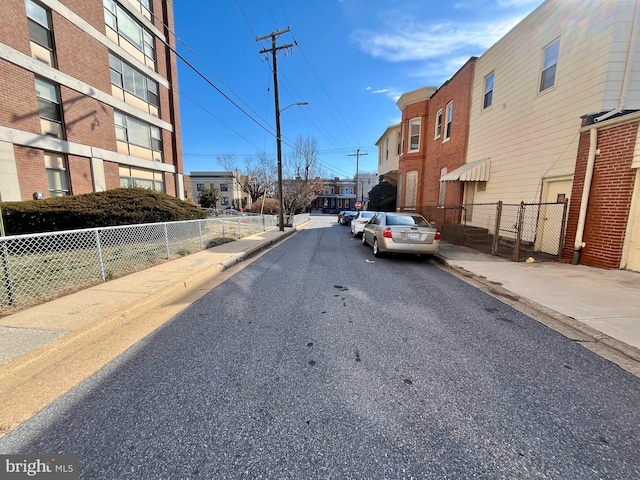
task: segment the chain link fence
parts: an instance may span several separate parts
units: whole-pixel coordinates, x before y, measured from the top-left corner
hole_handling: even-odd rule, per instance
[[[0,314],[8,314],[111,279],[233,240],[269,229],[277,228],[277,216],[239,216],[235,218],[211,219],[99,228],[4,237],[0,237]],[[300,215],[293,219],[294,226],[308,219],[308,215]]]
[[[471,204],[417,207],[416,210],[431,222],[435,223],[440,230],[444,240],[474,248],[485,253],[507,257],[515,261],[523,261],[530,257],[540,261],[559,259],[564,241],[568,207],[568,203],[532,203],[506,204],[505,203]]]

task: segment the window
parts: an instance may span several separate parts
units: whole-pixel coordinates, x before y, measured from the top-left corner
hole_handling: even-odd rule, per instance
[[[204,189],[204,183],[197,183],[196,186],[196,188],[198,192],[202,192]]]
[[[66,159],[63,155],[46,152],[44,154],[45,166],[48,184],[49,196],[52,197],[57,197],[69,195],[69,184]]]
[[[116,111],[114,115],[116,134],[116,139],[121,142],[131,145],[142,147],[151,151],[161,153],[162,147],[161,133],[158,127],[148,124],[135,118]],[[127,153],[131,155],[139,156],[140,151],[132,152],[130,149]],[[155,160],[161,159],[161,156],[155,155],[151,158]]]
[[[439,190],[438,205],[442,207],[445,203],[446,195],[446,181],[440,181],[439,184]],[[440,173],[440,177],[444,176],[447,172],[448,171],[447,167],[442,167]]]
[[[440,138],[442,131],[442,126],[443,112],[441,108],[437,113],[436,116],[435,135],[434,139]]]
[[[221,183],[220,186],[220,191],[225,192],[229,191],[228,190],[228,186],[227,183]]]
[[[55,67],[54,46],[49,11],[31,0],[25,0],[25,4],[28,21],[28,27],[31,44],[31,53],[32,57],[45,63],[50,66]]]
[[[109,52],[109,60],[111,79],[113,85],[130,93],[156,108],[151,111],[156,113],[159,106],[158,84],[139,71]]]
[[[42,118],[60,123],[62,122],[62,115],[57,87],[56,85],[42,79],[36,78],[35,81],[36,92],[40,116]]]
[[[385,143],[386,152],[385,155],[385,159],[388,160],[389,158],[389,153],[390,139],[388,136]]]
[[[419,118],[410,120],[409,125],[410,135],[409,142],[410,146],[409,147],[409,151],[414,151],[419,150],[420,146],[420,134],[421,120],[422,119]]]
[[[155,67],[155,54],[154,39],[152,35],[145,29],[123,8],[113,0],[103,0],[105,19],[106,24],[117,36],[117,43],[121,46],[126,49],[126,44],[122,44],[122,39],[137,49],[142,55],[137,57],[148,66]]]
[[[494,72],[491,72],[485,79],[484,99],[483,108],[487,108],[492,105],[492,100],[494,84]]]
[[[558,39],[544,49],[544,57],[540,85],[540,92],[541,92],[555,85],[556,70],[559,53],[559,39]]]
[[[222,199],[222,205],[228,205],[229,203],[229,197],[227,196],[223,196]]]
[[[397,155],[400,155],[401,153],[401,138],[402,134],[400,130],[398,133],[397,144]]]
[[[39,112],[41,128],[42,134],[62,139],[64,137],[63,132],[63,119],[59,93],[57,85],[36,77],[35,80],[35,87]]]
[[[119,166],[120,186],[124,188],[145,188],[160,192],[164,192],[164,182],[162,172],[155,171],[138,168],[127,166]]]
[[[449,103],[446,108],[446,119],[445,136],[445,140],[449,139],[451,135],[451,126],[452,120],[453,104]]]

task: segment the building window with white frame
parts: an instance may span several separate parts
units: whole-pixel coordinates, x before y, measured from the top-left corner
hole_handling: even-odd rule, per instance
[[[65,156],[57,153],[48,152],[44,152],[45,167],[47,176],[49,196],[52,198],[55,197],[65,196],[70,194],[69,181],[67,167],[67,162]]]
[[[36,77],[35,80],[35,87],[39,112],[41,123],[42,134],[61,139],[63,138],[63,119],[62,110],[60,102],[60,97],[57,85],[46,80]]]
[[[409,125],[409,151],[418,151],[420,148],[420,136],[421,122],[421,118],[417,118],[410,120]]]
[[[552,87],[555,85],[557,65],[559,54],[559,38],[544,48],[542,70],[540,84],[540,92]]]
[[[435,134],[434,139],[437,139],[441,137],[442,129],[443,112],[440,108],[436,114],[435,130]]]
[[[452,120],[453,108],[453,104],[452,102],[447,105],[446,110],[446,123],[445,128],[444,141],[449,140],[451,136],[451,128]]]
[[[226,183],[220,183],[220,191],[223,192],[227,192],[228,190],[228,184]]]
[[[487,108],[492,105],[492,101],[494,85],[494,72],[492,72],[485,78],[484,91],[483,108]]]
[[[25,4],[28,21],[28,28],[31,45],[31,51],[32,57],[47,64],[55,68],[55,61],[53,35],[51,29],[50,12],[39,4],[31,0],[25,0]]]
[[[123,165],[119,165],[120,186],[124,188],[144,188],[160,192],[164,192],[164,182],[163,173],[161,172]]]
[[[400,130],[398,133],[397,142],[397,155],[399,156],[401,153],[402,137],[401,139],[402,134]]]
[[[162,140],[160,128],[114,110],[114,118],[116,134],[116,139],[118,143],[118,152],[151,160],[158,161],[162,161]]]
[[[387,136],[385,143],[385,159],[388,160],[389,158],[390,139],[389,137],[388,137]]]
[[[153,80],[111,53],[109,53],[109,59],[110,73],[112,86],[117,87],[112,89],[114,95],[129,104],[140,107],[140,99],[148,105],[142,104],[143,110],[155,116],[159,116],[159,108],[160,104],[158,92],[158,84]],[[126,93],[136,96],[136,99],[131,99]]]
[[[114,0],[103,0],[105,21],[108,28],[107,35],[108,37],[137,58],[140,62],[155,70],[155,54],[154,37],[140,24],[120,5]]]

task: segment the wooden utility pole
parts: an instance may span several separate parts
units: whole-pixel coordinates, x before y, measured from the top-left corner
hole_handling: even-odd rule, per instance
[[[278,89],[277,62],[277,52],[282,49],[291,48],[293,44],[288,44],[280,46],[276,46],[276,40],[279,35],[290,31],[289,26],[286,29],[277,31],[260,37],[256,37],[256,41],[260,41],[270,37],[272,45],[270,49],[264,49],[259,52],[262,54],[270,52],[272,56],[273,65],[274,87],[275,109],[277,153],[278,186],[279,208],[279,231],[284,231],[284,213],[283,190],[282,167],[282,160],[280,122],[279,96]]]
[[[368,153],[360,153],[360,148],[358,148],[355,154],[348,154],[348,156],[355,156],[356,158],[356,169],[355,184],[356,182],[355,191],[355,198],[357,202],[358,192],[358,186],[359,164],[359,157],[368,155]],[[363,202],[363,197],[362,200]]]

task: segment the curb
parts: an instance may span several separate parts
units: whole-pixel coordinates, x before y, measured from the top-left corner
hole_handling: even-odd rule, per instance
[[[585,343],[584,339],[578,338],[581,336],[586,337],[586,341],[603,346],[616,354],[636,363],[631,373],[640,374],[640,349],[627,344],[573,318],[551,309],[531,300],[524,298],[517,294],[461,267],[450,264],[445,257],[437,254],[432,257],[432,261],[456,272],[460,278],[470,284],[475,283],[484,287],[483,291],[497,299],[514,307],[518,304],[525,305],[547,319],[531,317],[548,326],[573,341],[580,343]],[[558,329],[549,319],[562,325],[564,329]],[[530,312],[522,312],[530,316]],[[622,366],[619,362],[615,361],[618,365]],[[614,361],[610,357],[604,357]],[[603,356],[600,352],[595,352]]]

